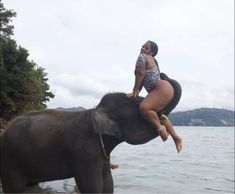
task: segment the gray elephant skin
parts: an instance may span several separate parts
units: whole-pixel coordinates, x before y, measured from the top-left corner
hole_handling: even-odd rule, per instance
[[[138,97],[130,99],[123,93],[112,93],[104,96],[96,108],[82,111],[72,112],[51,109],[27,113],[14,119],[10,126],[3,134],[1,138],[0,172],[3,190],[5,193],[24,192],[27,186],[41,182],[63,179],[74,177],[81,193],[113,193],[113,181],[110,168],[109,157],[112,150],[120,143],[124,141],[132,145],[142,144],[147,142],[158,136],[156,130],[146,121],[141,116],[138,109],[138,106],[142,98]]]

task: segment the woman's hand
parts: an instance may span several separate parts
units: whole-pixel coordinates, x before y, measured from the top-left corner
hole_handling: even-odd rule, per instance
[[[140,91],[138,89],[137,91],[133,91],[132,93],[127,94],[127,96],[128,98],[137,97]]]

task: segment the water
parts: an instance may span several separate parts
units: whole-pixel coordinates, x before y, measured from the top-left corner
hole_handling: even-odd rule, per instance
[[[176,127],[178,133],[183,139],[183,152],[177,155],[172,139],[168,139],[166,142],[162,142],[160,138],[155,139],[143,145],[134,146],[124,143],[118,145],[112,153],[112,162],[120,164],[119,169],[112,171],[114,182],[114,193],[123,194],[123,193],[132,194],[146,194],[150,193],[159,194],[220,194],[234,194],[234,127]],[[57,181],[42,183],[39,186],[30,188],[27,192],[54,193],[62,192],[65,193],[75,193],[75,183],[73,179],[67,179],[62,181]]]

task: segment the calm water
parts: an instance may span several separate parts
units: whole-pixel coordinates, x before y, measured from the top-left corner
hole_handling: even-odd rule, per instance
[[[146,144],[135,146],[123,143],[116,147],[112,154],[112,161],[120,165],[119,169],[113,171],[114,185],[114,193],[141,194],[147,193],[166,194],[217,194],[234,194],[234,127],[176,127],[179,135],[183,137],[183,143],[184,145],[182,153],[178,154],[176,152],[172,139],[167,140],[167,142],[162,142],[160,138],[155,139]],[[74,193],[74,187],[75,183],[73,179],[67,179],[67,180],[42,183],[37,187],[30,188],[27,192],[59,193],[58,192]]]

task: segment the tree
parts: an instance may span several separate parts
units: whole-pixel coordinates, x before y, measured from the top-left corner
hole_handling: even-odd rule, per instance
[[[6,10],[0,0],[0,67],[0,120],[9,120],[17,115],[21,114],[28,111],[42,109],[46,108],[46,103],[49,99],[54,97],[53,93],[50,92],[48,82],[47,73],[45,73],[43,68],[39,67],[35,62],[28,60],[29,53],[28,53],[27,49],[17,45],[16,41],[9,36],[13,35],[13,26],[9,24],[11,18],[16,16],[16,13],[11,10]],[[1,128],[1,121],[0,126]]]
[[[9,25],[9,22],[13,21],[11,19],[11,18],[16,16],[16,13],[14,11],[10,10],[6,10],[3,5],[4,4],[0,1],[0,36],[3,37],[10,37],[8,36],[13,35],[13,31],[14,27],[13,25]]]

